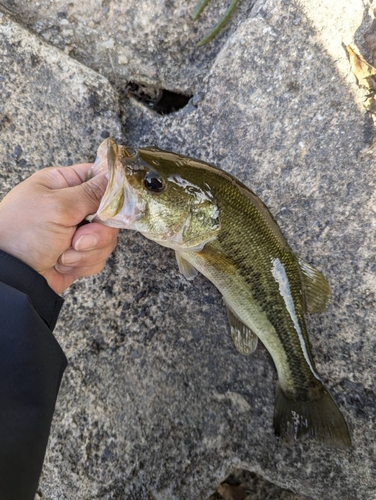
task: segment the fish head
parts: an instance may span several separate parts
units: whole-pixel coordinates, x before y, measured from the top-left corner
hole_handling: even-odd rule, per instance
[[[197,171],[184,161],[184,157],[155,148],[135,149],[117,145],[112,139],[108,139],[99,147],[97,159],[90,172],[91,177],[108,169],[109,183],[93,220],[112,227],[129,229],[138,231],[148,238],[162,245],[178,250],[201,250],[208,241],[215,239],[220,228],[219,208],[209,186],[197,176]]]

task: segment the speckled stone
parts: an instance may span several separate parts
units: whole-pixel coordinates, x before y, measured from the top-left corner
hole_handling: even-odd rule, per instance
[[[50,43],[86,65],[101,72],[113,82],[120,85],[129,80],[187,93],[199,91],[201,80],[207,73],[226,38],[234,31],[241,20],[250,12],[255,1],[240,2],[229,24],[220,36],[204,49],[197,48],[197,43],[211,30],[227,8],[226,3],[211,2],[198,21],[194,22],[191,17],[196,2],[184,0],[167,0],[163,1],[143,0],[112,1],[108,0],[88,0],[68,3],[64,0],[34,0],[27,2],[20,0],[3,0],[2,3],[15,17]]]
[[[40,488],[40,499],[202,500],[208,497],[235,466],[255,472],[278,485],[316,500],[369,499],[376,491],[376,389],[374,379],[376,348],[375,249],[375,152],[366,153],[375,131],[362,105],[364,94],[357,87],[341,43],[356,41],[370,20],[365,1],[328,2],[272,0],[258,3],[240,20],[231,37],[221,36],[215,57],[209,48],[194,100],[180,112],[162,117],[132,100],[121,101],[122,142],[141,146],[153,144],[214,163],[243,180],[271,209],[294,251],[324,272],[332,287],[332,300],[327,312],[307,318],[316,366],[349,423],[354,447],[347,451],[332,450],[314,442],[281,445],[273,435],[272,422],[276,374],[271,358],[262,345],[250,358],[239,355],[232,345],[220,294],[200,275],[190,284],[179,275],[172,251],[162,248],[131,232],[121,232],[118,247],[101,275],[77,282],[68,292],[56,334],[70,362],[61,387]],[[92,159],[103,133],[120,134],[117,97],[107,81],[34,38],[3,17],[0,21],[1,84],[1,114],[0,149],[3,160],[2,184],[6,189],[42,165]],[[169,73],[177,88],[183,88],[177,74],[187,70],[179,59]],[[175,46],[166,45],[168,65],[174,58]],[[162,7],[173,17],[174,9],[165,2]],[[211,25],[217,14],[211,10]],[[33,69],[34,56],[40,65]],[[184,24],[182,40],[188,35]]]
[[[94,160],[97,145],[105,135],[113,134],[120,137],[119,107],[116,93],[106,79],[51,47],[2,14],[0,20],[0,154],[2,161],[1,177],[1,194],[36,170],[45,166],[66,165]]]

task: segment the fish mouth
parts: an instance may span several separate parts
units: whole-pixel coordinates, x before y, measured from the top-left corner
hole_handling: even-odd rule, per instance
[[[119,146],[110,138],[104,141],[99,147],[96,160],[91,169],[88,177],[90,178],[105,172],[108,178],[108,184],[97,211],[93,216],[90,216],[90,220],[94,222],[98,222],[111,227],[119,228],[134,229],[135,223],[144,216],[145,208],[145,204],[136,190],[129,184],[126,171],[128,164],[130,169],[132,164],[137,159],[138,153],[135,148]]]

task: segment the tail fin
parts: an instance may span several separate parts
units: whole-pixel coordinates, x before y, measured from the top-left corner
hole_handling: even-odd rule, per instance
[[[322,385],[322,398],[310,401],[298,401],[290,399],[286,396],[277,382],[274,421],[275,434],[288,441],[296,440],[300,438],[309,437],[337,448],[347,448],[351,446],[351,440],[348,428],[344,418],[328,391]]]

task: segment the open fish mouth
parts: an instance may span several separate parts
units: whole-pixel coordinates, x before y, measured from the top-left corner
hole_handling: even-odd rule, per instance
[[[133,163],[137,160],[138,153],[135,148],[119,146],[110,138],[102,142],[98,150],[96,160],[89,172],[88,179],[105,172],[108,177],[108,184],[99,206],[98,211],[87,219],[94,222],[99,222],[110,227],[130,229],[135,229],[135,223],[143,217],[145,210],[145,203],[142,199],[137,191],[129,183],[127,177],[126,168],[131,169]]]

